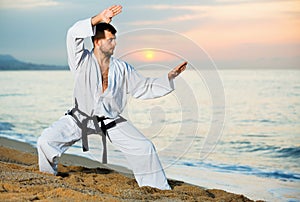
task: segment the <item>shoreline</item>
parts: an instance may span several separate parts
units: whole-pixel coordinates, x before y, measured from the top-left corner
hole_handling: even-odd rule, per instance
[[[242,195],[227,192],[222,190],[214,189],[207,189],[176,180],[168,179],[172,190],[168,191],[164,191],[149,187],[138,187],[138,186],[131,171],[124,167],[109,164],[108,166],[96,161],[75,155],[65,154],[60,157],[58,171],[62,174],[59,176],[55,176],[43,173],[38,171],[37,154],[36,148],[27,143],[20,142],[2,137],[0,137],[0,164],[1,168],[0,175],[1,184],[0,189],[0,201],[13,201],[17,200],[28,201],[36,201],[41,200],[54,201],[58,200],[63,201],[141,201],[145,200],[168,201],[247,201],[253,201]]]

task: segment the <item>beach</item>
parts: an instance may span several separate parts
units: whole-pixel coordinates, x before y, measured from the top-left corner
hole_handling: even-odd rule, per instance
[[[38,167],[37,149],[28,144],[0,137],[0,177],[1,181],[0,192],[0,201],[173,201],[234,201],[253,201],[244,196],[216,189],[207,189],[185,183],[185,182],[174,180],[168,180],[173,190],[164,191],[149,187],[138,187],[133,175],[125,168],[118,167],[118,172],[113,169],[114,165],[109,165],[109,168],[103,164],[81,157],[73,155],[65,154],[61,157],[58,169],[60,175],[56,176],[39,172]],[[119,172],[122,168],[125,172]]]

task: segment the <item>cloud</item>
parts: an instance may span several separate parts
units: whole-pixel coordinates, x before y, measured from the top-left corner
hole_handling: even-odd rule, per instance
[[[57,1],[53,0],[13,0],[15,1],[9,0],[1,0],[0,4],[0,8],[3,9],[30,9],[40,7],[45,7],[61,5],[61,3]]]
[[[158,25],[162,25],[172,23],[181,23],[179,22],[194,20],[199,18],[199,15],[189,14],[185,14],[187,15],[181,15],[158,20],[147,20],[133,21],[129,23],[128,24],[136,26],[140,26],[153,25],[155,24],[156,26]]]
[[[151,21],[140,18],[140,20],[132,21],[133,25],[164,25],[169,27],[173,24],[184,23],[188,24],[193,29],[189,30],[195,35],[199,35],[199,30],[209,33],[208,36],[214,33],[217,35],[228,36],[232,37],[232,40],[224,40],[229,43],[242,38],[248,42],[253,40],[264,41],[284,41],[288,40],[288,42],[295,41],[299,41],[299,37],[296,36],[299,34],[299,28],[295,28],[300,24],[299,15],[300,11],[296,1],[292,0],[285,1],[277,0],[267,0],[260,2],[255,0],[251,3],[246,0],[218,0],[222,2],[236,2],[236,4],[229,4],[220,6],[214,5],[169,5],[165,4],[159,5],[152,5],[144,6],[144,9],[153,10],[152,13],[157,12],[157,16],[160,14],[161,18],[152,18]],[[246,4],[239,4],[241,3],[248,3]]]

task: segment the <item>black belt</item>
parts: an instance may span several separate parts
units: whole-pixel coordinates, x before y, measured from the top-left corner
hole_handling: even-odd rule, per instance
[[[92,117],[87,115],[83,112],[78,109],[78,106],[76,102],[76,107],[64,114],[66,115],[70,115],[75,119],[78,126],[82,131],[82,147],[84,152],[89,151],[88,140],[87,135],[88,137],[88,129],[87,125],[89,121],[93,121],[95,126],[96,132],[99,133],[102,131],[103,154],[102,158],[102,161],[105,165],[107,162],[107,153],[106,136],[107,136],[111,142],[111,140],[108,134],[107,130],[116,126],[117,123],[125,122],[127,120],[122,117],[119,118],[107,124],[104,123],[104,120],[110,119],[109,118],[102,116],[103,117],[96,116],[92,116]],[[75,114],[76,111],[80,114],[87,118],[80,121]],[[99,127],[99,122],[101,123],[101,127]]]

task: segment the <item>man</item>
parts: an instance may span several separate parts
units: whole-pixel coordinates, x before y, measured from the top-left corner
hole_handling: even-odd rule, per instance
[[[170,189],[169,185],[155,149],[151,141],[149,140],[130,123],[120,116],[126,104],[127,94],[131,94],[134,98],[145,99],[160,97],[169,93],[173,90],[173,79],[183,71],[186,67],[187,63],[185,62],[175,68],[162,78],[145,78],[138,74],[134,68],[125,62],[112,57],[116,44],[116,30],[110,23],[113,17],[120,13],[123,8],[120,6],[112,6],[95,16],[91,18],[77,22],[70,28],[67,34],[67,40],[68,62],[71,70],[75,78],[75,86],[74,90],[75,106],[71,111],[54,123],[48,128],[44,130],[38,141],[39,167],[42,172],[57,174],[57,170],[58,158],[73,144],[78,140],[82,139],[84,150],[88,150],[87,134],[98,133],[102,135],[105,147],[106,136],[112,144],[124,153],[134,173],[137,182],[139,186],[149,186],[164,190]],[[84,38],[92,37],[94,47],[92,51],[84,50]],[[103,161],[106,161],[105,154]]]

